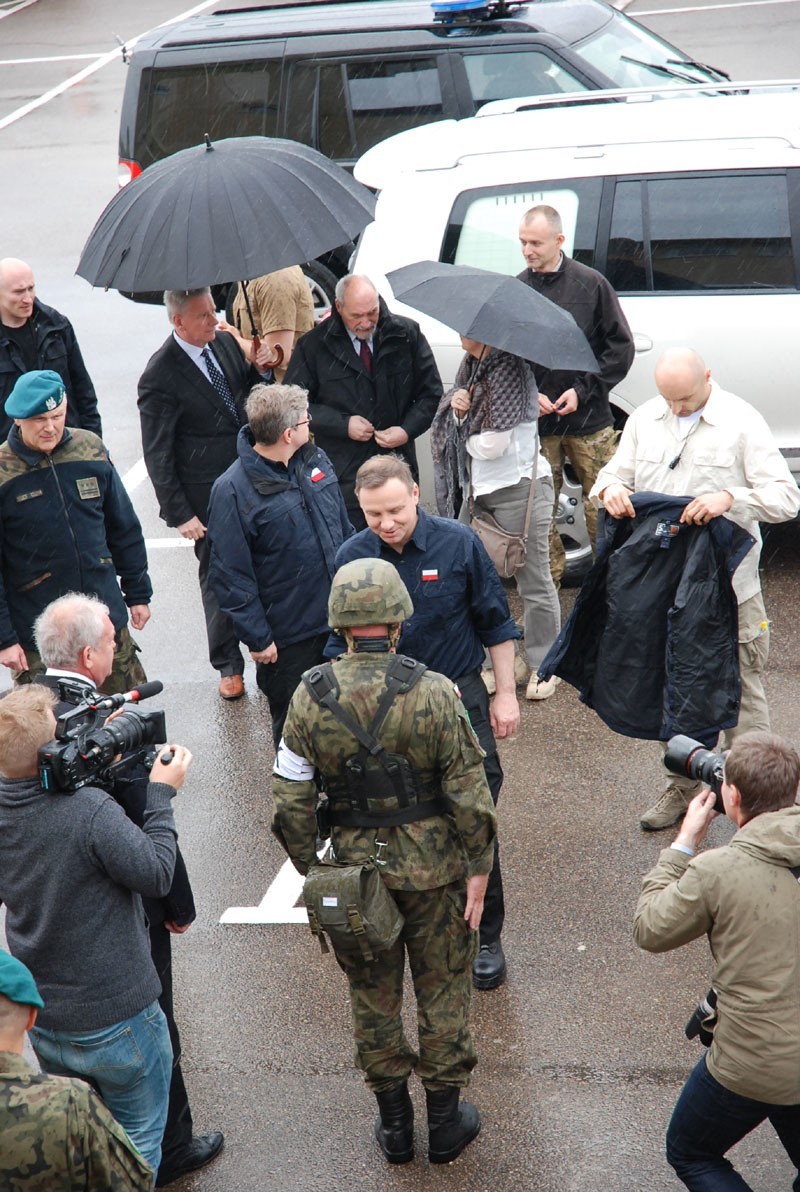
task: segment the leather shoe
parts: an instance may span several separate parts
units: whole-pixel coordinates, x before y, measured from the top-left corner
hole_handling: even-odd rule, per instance
[[[220,1132],[213,1132],[206,1135],[193,1137],[187,1148],[176,1157],[160,1165],[155,1187],[159,1188],[168,1185],[184,1175],[199,1169],[213,1160],[220,1152],[224,1143],[224,1135]]]
[[[221,676],[219,684],[219,694],[226,700],[233,700],[241,698],[244,693],[243,677],[239,674],[234,674],[227,676]]]
[[[473,986],[479,990],[490,990],[498,987],[505,981],[507,970],[506,961],[501,943],[499,939],[491,943],[481,944],[478,954],[473,963],[472,970],[472,978]]]

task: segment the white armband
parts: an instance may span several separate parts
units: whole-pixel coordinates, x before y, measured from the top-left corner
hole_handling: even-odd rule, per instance
[[[273,775],[294,781],[307,781],[313,778],[315,767],[305,758],[295,753],[287,747],[283,739],[281,739],[274,764]]]

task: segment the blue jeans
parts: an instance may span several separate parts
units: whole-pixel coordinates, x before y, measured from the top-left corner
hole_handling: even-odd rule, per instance
[[[766,1119],[772,1124],[793,1164],[800,1169],[800,1105],[775,1105],[747,1098],[726,1089],[709,1073],[704,1055],[691,1074],[677,1102],[668,1128],[666,1146],[668,1161],[686,1187],[695,1192],[746,1192],[750,1188],[725,1157],[725,1153]],[[800,1170],[792,1185],[793,1192],[800,1192]]]
[[[88,1032],[53,1031],[38,1027],[31,1028],[30,1039],[44,1072],[82,1078],[96,1088],[110,1112],[123,1127],[145,1160],[157,1171],[160,1163],[162,1138],[167,1114],[168,1096],[172,1067],[172,1051],[166,1019],[158,1003],[154,1001],[137,1015],[98,1031]]]

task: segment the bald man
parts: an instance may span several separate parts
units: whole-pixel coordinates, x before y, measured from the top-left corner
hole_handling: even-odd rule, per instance
[[[690,348],[673,348],[660,357],[654,374],[659,394],[636,410],[628,420],[615,455],[600,471],[589,497],[613,518],[635,517],[629,494],[643,490],[692,498],[680,517],[683,523],[705,524],[717,517],[727,517],[751,534],[756,542],[734,573],[732,584],[739,607],[739,654],[742,690],[738,724],[724,733],[720,747],[727,748],[734,737],[748,730],[769,730],[769,714],[761,677],[769,654],[769,628],[758,575],[761,541],[759,522],[777,523],[795,518],[800,508],[800,491],[763,417],[751,405],[718,386],[698,353]],[[641,828],[652,831],[670,827],[681,819],[700,784],[665,773],[665,787],[659,799],[640,819]]]
[[[89,430],[101,437],[102,431],[94,387],[85,365],[71,323],[58,311],[42,303],[36,298],[34,276],[29,264],[14,258],[0,259],[0,444],[7,438],[13,420],[3,412],[3,407],[17,380],[24,373],[39,370],[53,370],[61,376],[66,391],[69,410],[69,426]]]

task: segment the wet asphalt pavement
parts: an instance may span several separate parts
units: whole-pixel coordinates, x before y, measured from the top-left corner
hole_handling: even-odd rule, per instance
[[[444,1192],[658,1192],[679,1186],[663,1159],[663,1138],[672,1105],[701,1049],[683,1038],[684,1023],[709,984],[710,958],[704,941],[665,956],[642,955],[631,941],[631,919],[641,879],[672,834],[644,835],[637,819],[660,789],[655,747],[613,735],[564,683],[550,701],[523,705],[520,734],[501,748],[506,780],[499,808],[507,913],[504,941],[510,970],[507,986],[474,998],[473,1022],[480,1058],[469,1093],[483,1114],[483,1133],[451,1167],[430,1168],[425,1157],[424,1098],[418,1085],[411,1090],[419,1114],[417,1159],[405,1168],[388,1168],[371,1137],[375,1103],[353,1067],[345,980],[302,925],[291,920],[293,897],[274,886],[285,857],[270,833],[272,746],[266,709],[248,662],[244,700],[223,704],[207,659],[193,555],[160,523],[150,484],[130,472],[141,455],[134,392],[139,373],[168,330],[164,314],[94,290],[72,275],[85,237],[116,185],[116,132],[124,66],[114,61],[50,103],[0,130],[3,177],[3,255],[19,255],[33,264],[42,299],[71,317],[99,394],[107,439],[121,473],[128,476],[148,543],[155,594],[152,621],[139,636],[148,677],[162,679],[170,735],[192,748],[196,761],[176,808],[182,845],[194,882],[199,912],[196,924],[174,943],[176,1005],[184,1043],[183,1064],[198,1131],[225,1130],[226,1150],[214,1165],[174,1186],[180,1192],[279,1192],[440,1189]],[[108,7],[81,0],[45,0],[0,21],[0,58],[108,51],[114,32],[127,39],[181,9],[166,0],[122,0]],[[796,709],[800,627],[796,613],[800,558],[800,535],[795,525],[772,532],[765,551],[765,594],[774,635],[767,685],[775,729],[799,742]],[[775,1137],[762,1128],[732,1154],[756,1192],[788,1190],[793,1173]],[[87,64],[81,61],[0,68],[0,120]],[[262,908],[231,917],[273,921],[220,923],[228,908]],[[715,823],[710,843],[726,841],[731,826]],[[684,45],[690,39],[662,22],[658,30]],[[564,592],[565,613],[575,593]]]

